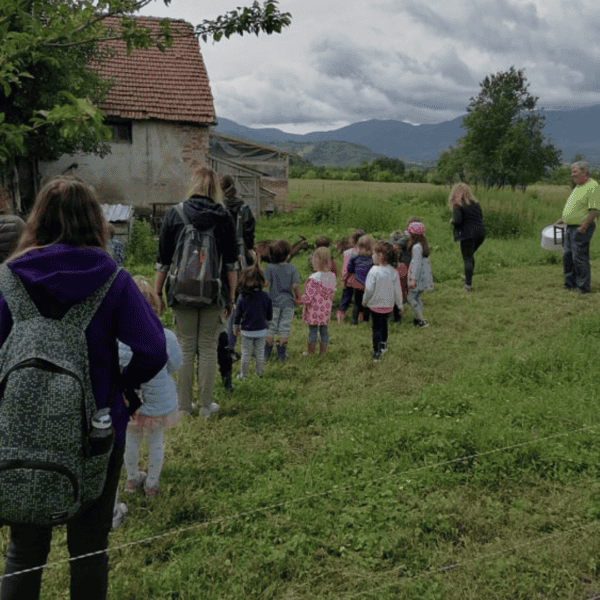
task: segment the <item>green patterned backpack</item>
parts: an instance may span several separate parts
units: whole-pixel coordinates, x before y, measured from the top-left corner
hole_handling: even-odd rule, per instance
[[[85,331],[120,269],[116,270],[107,281],[83,302],[72,306],[61,320],[42,317],[19,279],[4,262],[0,267],[0,290],[11,312],[13,326],[0,351],[0,521],[7,524],[57,525],[67,522],[88,503],[98,498],[104,487],[112,447],[95,456],[89,440],[92,416],[97,409],[90,378],[89,361]]]

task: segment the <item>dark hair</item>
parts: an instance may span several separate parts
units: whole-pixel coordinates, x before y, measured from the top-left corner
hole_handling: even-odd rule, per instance
[[[238,279],[237,290],[244,295],[249,295],[256,290],[256,288],[262,289],[266,282],[264,275],[258,262],[253,265],[242,270]]]
[[[291,245],[285,240],[281,239],[277,240],[270,245],[271,255],[271,263],[280,263],[284,262],[287,258],[291,251]]]
[[[384,240],[379,240],[374,247],[374,253],[381,253],[385,258],[387,264],[394,266],[396,266],[398,259],[398,253],[397,248],[390,243]]]
[[[324,247],[328,248],[331,244],[331,240],[325,236],[320,236],[316,239],[315,244],[315,248]]]
[[[349,239],[352,247],[356,246],[357,243],[360,238],[366,234],[365,230],[360,229],[356,229],[352,234]]]
[[[430,253],[429,246],[424,234],[410,234],[410,239],[407,245],[407,252],[411,252],[413,246],[418,243],[422,244],[423,252],[423,256],[428,257]]]
[[[220,184],[221,188],[224,194],[228,198],[235,197],[237,192],[235,185],[234,178],[230,175],[226,175],[221,179]]]
[[[20,253],[31,248],[58,243],[63,243],[78,246],[96,247],[105,250],[108,236],[108,227],[103,212],[92,187],[81,181],[70,177],[59,177],[48,182],[39,192],[14,254]]]

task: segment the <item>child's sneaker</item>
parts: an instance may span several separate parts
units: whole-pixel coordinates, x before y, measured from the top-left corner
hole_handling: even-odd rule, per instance
[[[373,354],[373,362],[378,362],[381,358],[381,352],[379,351],[374,351]]]
[[[138,487],[140,487],[145,481],[147,476],[146,472],[140,472],[136,479],[127,479],[125,483],[124,490],[130,493],[135,493]]]
[[[387,342],[381,342],[380,346],[380,350],[381,354],[382,354],[388,351],[388,347]]]
[[[112,527],[114,529],[118,528],[123,521],[128,511],[127,505],[124,503],[119,503],[115,505],[113,512],[113,516]]]
[[[201,407],[200,410],[200,415],[206,419],[209,419],[211,415],[218,412],[220,408],[218,404],[213,402],[207,407]]]
[[[466,284],[466,282],[463,286],[463,290],[469,292],[473,291],[472,285]]]
[[[244,378],[244,377],[240,372],[237,376],[238,381],[239,380],[243,380]]]
[[[416,325],[420,328],[424,328],[429,326],[428,322],[424,319],[420,319]]]

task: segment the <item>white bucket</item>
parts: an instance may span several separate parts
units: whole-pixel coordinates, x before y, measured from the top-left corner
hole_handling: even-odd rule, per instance
[[[541,248],[548,250],[562,250],[563,242],[563,226],[557,225],[549,225],[542,230]]]

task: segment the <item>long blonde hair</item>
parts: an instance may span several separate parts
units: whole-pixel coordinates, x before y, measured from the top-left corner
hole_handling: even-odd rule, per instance
[[[317,248],[313,254],[312,259],[312,266],[315,271],[326,272],[330,271],[331,263],[331,258],[329,250],[327,247],[322,246]]]
[[[222,195],[217,176],[215,172],[209,167],[201,166],[196,168],[192,176],[192,182],[191,187],[188,193],[188,196],[196,195],[206,197],[210,199],[215,203],[222,204]]]
[[[457,206],[467,206],[467,205],[477,201],[473,195],[468,185],[464,183],[459,183],[454,186],[448,200],[448,206],[451,211]]]

